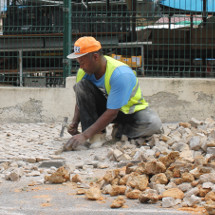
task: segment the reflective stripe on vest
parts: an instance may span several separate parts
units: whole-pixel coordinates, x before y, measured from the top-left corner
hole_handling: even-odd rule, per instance
[[[120,109],[123,113],[127,114],[129,114],[145,109],[148,105],[148,103],[144,100],[139,84],[137,77],[136,79],[136,84],[132,90],[132,92],[129,100],[127,104],[120,108],[122,109]],[[117,67],[124,65],[125,66],[129,66],[108,56],[105,56],[107,63],[105,75],[105,87],[107,94],[109,94],[111,89],[110,83],[110,79],[113,72]],[[79,69],[77,74],[76,81],[77,82],[78,82],[84,77],[85,73],[83,69]]]

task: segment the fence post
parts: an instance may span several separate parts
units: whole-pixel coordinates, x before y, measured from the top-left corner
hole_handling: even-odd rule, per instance
[[[203,17],[203,25],[206,26],[207,20],[207,15],[208,17],[207,10],[207,0],[203,0],[203,15],[202,13]]]
[[[23,85],[23,61],[22,56],[23,58],[23,54],[22,50],[19,50],[19,83],[21,88]]]
[[[71,71],[71,62],[68,58],[67,60],[67,55],[70,54],[71,50],[71,14],[71,0],[64,0],[64,4],[63,11],[64,12],[63,19],[64,26],[63,35],[63,77],[65,78],[69,76]]]

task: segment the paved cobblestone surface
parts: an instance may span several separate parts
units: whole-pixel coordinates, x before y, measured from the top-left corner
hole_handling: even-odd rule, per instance
[[[87,200],[82,196],[75,195],[76,189],[70,182],[58,185],[44,184],[44,176],[49,173],[56,170],[62,163],[66,164],[74,174],[78,174],[90,183],[97,177],[102,177],[107,169],[101,169],[93,168],[99,163],[106,164],[108,168],[112,169],[116,163],[106,160],[109,145],[104,146],[96,149],[58,153],[62,146],[71,136],[66,131],[62,138],[59,137],[62,125],[59,123],[52,123],[48,124],[44,123],[29,124],[21,123],[0,124],[0,164],[5,164],[10,163],[9,168],[0,168],[0,215],[13,214],[65,214],[143,214],[187,214],[187,213],[174,210],[161,208],[159,204],[154,205],[146,204],[141,204],[136,200],[130,200],[126,201],[127,207],[115,210],[109,208],[114,197],[106,197],[100,201],[91,201]],[[21,179],[14,181],[5,180],[5,176],[15,169],[22,169]],[[48,166],[39,166],[46,164]]]

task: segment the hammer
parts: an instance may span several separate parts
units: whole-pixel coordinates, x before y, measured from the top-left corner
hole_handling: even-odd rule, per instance
[[[69,127],[68,126],[68,122],[67,124],[68,120],[68,117],[64,117],[64,122],[63,120],[62,128],[60,133],[60,137],[63,137],[64,132],[65,128]]]

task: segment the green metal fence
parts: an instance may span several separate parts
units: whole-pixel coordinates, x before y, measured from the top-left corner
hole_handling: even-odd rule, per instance
[[[138,76],[151,77],[204,77],[215,78],[215,70],[214,42],[215,34],[215,0],[209,0],[102,0],[98,1],[82,0],[1,0],[0,7],[0,85],[47,87],[64,87],[66,76],[75,75],[78,65],[75,61],[69,61],[66,57],[73,49],[73,42],[81,36],[95,36],[102,44],[104,53],[126,63],[137,71]]]
[[[0,50],[0,83],[5,85],[22,86],[49,87],[64,86],[65,78],[63,74],[63,25],[63,1],[45,1],[39,0],[35,1],[31,0],[6,0],[4,6],[5,9],[1,8],[1,15]]]

